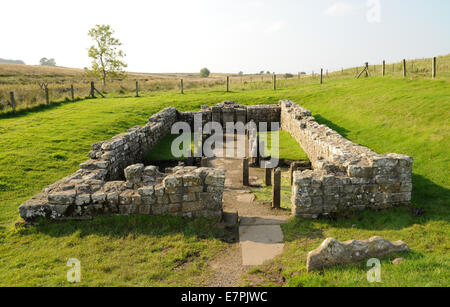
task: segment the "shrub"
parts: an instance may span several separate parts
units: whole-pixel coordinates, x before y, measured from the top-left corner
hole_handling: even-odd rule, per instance
[[[204,69],[201,69],[200,73],[200,77],[205,78],[209,77],[210,75],[210,71],[206,68],[202,68]]]

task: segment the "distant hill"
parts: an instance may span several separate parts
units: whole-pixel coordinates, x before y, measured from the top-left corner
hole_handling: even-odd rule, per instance
[[[0,58],[0,63],[13,64],[18,64],[25,65],[25,62],[21,60],[11,60]]]

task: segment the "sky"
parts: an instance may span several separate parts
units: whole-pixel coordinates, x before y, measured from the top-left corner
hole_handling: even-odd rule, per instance
[[[450,0],[178,0],[76,0],[13,0],[0,3],[0,58],[19,59],[29,64],[38,64],[41,57],[54,58],[59,66],[83,68],[91,64],[86,52],[92,43],[86,33],[97,24],[110,24],[115,31],[115,35],[123,44],[122,48],[127,55],[128,71],[139,72],[197,72],[204,66],[213,72],[236,73],[240,71],[254,73],[264,70],[279,73],[290,73],[318,71],[321,67],[332,71],[367,63],[380,63],[383,59],[389,62],[450,54]]]

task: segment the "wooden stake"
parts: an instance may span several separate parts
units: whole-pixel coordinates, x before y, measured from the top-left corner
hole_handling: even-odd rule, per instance
[[[435,57],[433,57],[432,62],[432,78],[435,79],[437,74],[437,58]]]
[[[273,180],[272,199],[272,208],[277,209],[281,208],[281,170],[280,168],[276,168],[273,172]]]
[[[231,77],[227,76],[227,81],[226,79],[227,87],[227,92],[231,91],[230,90],[230,78]]]
[[[139,97],[139,84],[137,80],[136,83],[136,97]]]
[[[407,73],[406,66],[406,61],[407,60],[403,59],[403,77],[406,77]]]
[[[75,99],[74,98],[74,87],[72,83],[71,88],[71,97],[73,103]]]
[[[384,77],[385,76],[386,68],[385,64],[385,60],[383,60],[382,65],[382,76]]]
[[[16,105],[15,100],[14,93],[12,90],[10,93],[11,106],[14,114],[15,112],[16,114]]]
[[[45,88],[45,92],[46,104],[49,105],[49,93],[47,85]]]
[[[274,74],[273,77],[273,90],[277,90],[276,83],[276,74]]]
[[[180,81],[180,88],[181,94],[184,94],[184,82],[182,78]]]
[[[320,74],[320,84],[323,84],[323,70],[321,67]]]
[[[248,158],[244,158],[243,161],[243,186],[249,186],[249,160]]]
[[[92,98],[96,98],[95,95],[95,85],[93,81],[91,83],[90,97]]]
[[[272,184],[272,169],[268,168],[266,168],[265,171],[265,182],[266,186],[271,186]]]

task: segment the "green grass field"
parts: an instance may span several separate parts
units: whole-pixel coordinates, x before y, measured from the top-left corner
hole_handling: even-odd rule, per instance
[[[82,286],[109,285],[195,285],[209,273],[204,264],[226,246],[221,231],[211,231],[207,221],[186,221],[169,218],[131,217],[107,218],[84,222],[43,225],[29,229],[15,229],[14,224],[18,219],[18,206],[46,186],[76,171],[79,163],[86,161],[91,144],[109,138],[136,125],[143,125],[150,115],[166,107],[175,106],[180,110],[198,110],[202,104],[212,105],[224,100],[234,100],[242,104],[277,103],[279,99],[290,99],[311,110],[318,121],[326,124],[354,142],[367,146],[379,153],[395,152],[414,156],[414,175],[413,206],[425,208],[425,216],[413,216],[406,207],[382,212],[363,212],[348,220],[326,221],[308,221],[292,219],[283,229],[287,243],[283,255],[252,273],[262,276],[261,284],[271,284],[270,275],[274,269],[284,277],[288,286],[367,286],[365,263],[329,269],[321,273],[305,274],[306,252],[315,248],[327,237],[331,236],[339,240],[366,239],[373,235],[379,235],[391,240],[405,240],[413,251],[403,256],[406,260],[396,267],[388,262],[397,254],[382,261],[382,286],[450,286],[449,228],[450,196],[450,150],[448,145],[450,112],[450,86],[448,81],[441,80],[382,78],[336,80],[328,81],[324,85],[306,84],[271,90],[238,91],[229,93],[207,90],[193,90],[184,95],[173,93],[156,93],[150,97],[132,98],[111,98],[65,103],[33,112],[24,112],[15,117],[5,117],[0,119],[0,270],[0,286],[17,285],[54,286],[65,285],[66,263],[69,258],[79,258],[82,266]]]

